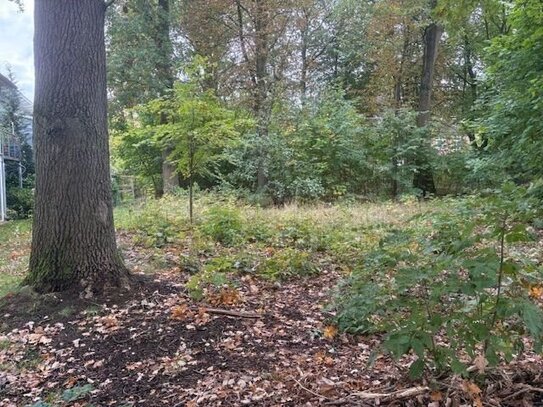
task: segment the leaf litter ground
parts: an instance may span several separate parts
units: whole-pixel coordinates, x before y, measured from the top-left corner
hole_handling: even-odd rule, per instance
[[[192,301],[185,288],[188,275],[173,267],[148,277],[140,275],[141,284],[134,290],[95,302],[84,301],[69,294],[38,296],[26,290],[3,299],[0,341],[0,406],[287,406],[352,405],[437,406],[543,406],[543,364],[540,357],[528,352],[513,364],[502,366],[470,381],[453,376],[415,382],[408,380],[408,368],[414,359],[407,357],[397,361],[378,353],[379,337],[338,334],[324,307],[341,275],[332,267],[324,267],[317,276],[277,284],[250,276],[238,277],[236,288],[227,288],[210,303]],[[132,248],[126,256],[133,267],[149,258],[149,252]],[[175,264],[175,250],[165,247],[163,255]]]

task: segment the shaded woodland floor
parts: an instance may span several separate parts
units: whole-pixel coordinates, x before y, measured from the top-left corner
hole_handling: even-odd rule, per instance
[[[280,246],[256,246],[247,242],[234,247],[215,246],[212,252],[206,244],[189,253],[186,245],[176,238],[153,246],[143,242],[139,234],[129,227],[119,232],[119,241],[128,264],[142,283],[130,293],[90,302],[68,295],[37,296],[25,288],[2,299],[0,335],[0,406],[223,406],[251,405],[260,406],[379,405],[470,406],[543,406],[542,358],[528,351],[514,363],[491,370],[468,381],[456,376],[410,381],[407,371],[413,359],[408,356],[396,361],[379,352],[380,336],[355,336],[338,332],[332,322],[333,312],[327,307],[347,266],[325,250],[312,253],[312,273],[280,279],[249,272],[225,272],[227,283],[206,284],[199,298],[195,298],[192,263],[186,260],[196,252],[203,263],[245,252],[262,251],[262,256],[273,256]],[[13,257],[26,256],[27,245],[15,242]],[[405,215],[429,208],[418,207],[398,210]],[[388,222],[392,225],[402,221],[402,216],[390,216]],[[272,217],[282,224],[284,216],[275,212]],[[391,226],[379,218],[379,225]]]

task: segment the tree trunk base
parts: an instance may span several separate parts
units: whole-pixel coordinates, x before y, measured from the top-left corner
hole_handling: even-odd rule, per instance
[[[79,293],[81,298],[89,299],[94,297],[103,295],[112,290],[123,290],[127,291],[132,289],[135,281],[133,276],[125,266],[121,263],[116,262],[106,263],[100,263],[100,267],[93,268],[91,267],[86,270],[62,270],[57,267],[51,266],[48,261],[43,261],[32,267],[30,273],[23,282],[23,285],[29,285],[38,293],[48,293],[66,291],[75,291]]]

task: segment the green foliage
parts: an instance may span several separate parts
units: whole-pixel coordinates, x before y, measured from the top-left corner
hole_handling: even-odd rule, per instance
[[[540,156],[543,146],[542,142],[543,126],[541,119],[543,112],[543,28],[543,14],[540,0],[518,0],[514,3],[509,19],[510,28],[507,34],[495,38],[487,51],[488,74],[487,89],[480,101],[480,115],[476,121],[478,133],[490,139],[489,147],[494,163],[498,162],[511,176],[524,182],[543,176],[543,167]]]
[[[155,133],[149,123],[152,122],[145,106],[138,106],[131,111],[134,118],[133,124],[129,121],[124,130],[112,130],[112,137],[111,146],[114,168],[118,171],[124,170],[130,174],[136,176],[140,185],[145,189],[151,188],[155,196],[159,196],[163,189],[163,183],[161,178],[162,164],[162,154],[161,147],[155,137]],[[136,124],[136,116],[138,119],[140,124]]]
[[[217,97],[210,91],[201,91],[196,83],[192,82],[176,84],[173,97],[151,102],[148,106],[156,117],[166,117],[167,123],[155,127],[157,138],[162,143],[175,146],[170,159],[175,162],[182,176],[187,180],[196,176],[202,177],[215,175],[222,159],[222,150],[230,143],[234,142],[252,122],[223,107]]]
[[[244,237],[244,225],[241,216],[240,211],[233,207],[226,205],[217,205],[208,209],[204,215],[201,224],[197,227],[203,234],[226,246],[234,246],[242,242]]]
[[[140,206],[119,208],[116,213],[116,226],[135,233],[134,240],[136,244],[141,244],[147,247],[162,247],[167,244],[178,240],[180,233],[186,225],[185,219],[180,217],[178,213],[164,210],[164,207],[170,206],[174,199],[170,197],[166,197],[159,200],[147,202]]]
[[[451,213],[436,214],[415,218],[407,229],[393,231],[381,241],[379,248],[366,257],[361,267],[341,284],[336,302],[338,309],[337,320],[341,329],[358,333],[385,332],[384,348],[396,357],[412,352],[417,355],[418,361],[412,366],[411,374],[420,376],[425,368],[451,369],[457,373],[465,373],[467,364],[472,363],[480,353],[492,364],[498,363],[500,359],[511,360],[523,346],[522,335],[531,335],[537,350],[541,350],[543,335],[543,313],[530,297],[532,287],[539,287],[543,280],[543,270],[529,259],[514,255],[513,247],[518,242],[531,240],[528,224],[536,215],[539,202],[532,199],[526,190],[508,184],[493,196],[464,200]]]
[[[291,278],[299,278],[313,275],[318,273],[318,268],[312,263],[311,256],[308,252],[286,247],[275,252],[269,258],[265,259],[257,269],[258,274],[270,280],[287,280]]]
[[[360,174],[372,174],[373,169],[367,155],[369,144],[369,128],[357,112],[352,102],[347,100],[343,91],[335,86],[320,95],[319,99],[302,110],[277,107],[274,113],[274,119],[268,139],[261,140],[250,133],[241,145],[236,145],[229,150],[230,160],[235,167],[233,172],[226,175],[225,179],[233,185],[255,191],[258,157],[254,151],[267,151],[266,164],[268,180],[267,192],[275,202],[285,202],[294,200],[304,202],[322,199],[335,199],[349,193],[362,193],[367,182]]]
[[[34,206],[34,194],[32,189],[25,188],[21,189],[17,187],[10,187],[7,192],[7,202],[9,203],[10,215],[10,219],[24,219],[30,217],[32,214]]]
[[[187,281],[186,286],[190,296],[196,300],[202,300],[204,297],[205,291],[211,289],[218,289],[225,286],[230,286],[233,284],[226,273],[233,270],[234,266],[234,261],[228,257],[215,257],[204,266],[203,270],[194,275]]]
[[[62,399],[66,402],[72,402],[84,398],[92,392],[95,388],[90,384],[86,384],[81,386],[79,385],[65,390],[62,395]]]

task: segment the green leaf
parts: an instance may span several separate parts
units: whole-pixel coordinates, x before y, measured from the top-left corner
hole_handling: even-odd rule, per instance
[[[530,333],[536,340],[540,340],[543,335],[543,313],[539,307],[533,303],[529,301],[525,300],[520,305],[520,314],[526,326]]]
[[[455,374],[459,374],[463,376],[467,375],[467,370],[465,364],[461,362],[455,357],[454,356],[451,362],[451,369]]]
[[[417,379],[421,377],[424,371],[425,365],[424,361],[421,359],[417,359],[416,361],[412,363],[409,369],[409,377],[412,379]]]
[[[521,224],[517,225],[510,231],[505,235],[505,241],[509,243],[522,242],[530,241],[533,240],[531,235],[530,234],[527,230],[525,225]]]
[[[91,384],[86,384],[83,386],[76,386],[70,389],[65,390],[62,395],[62,399],[67,402],[75,401],[83,398],[87,396],[91,392],[92,392],[94,388]]]

